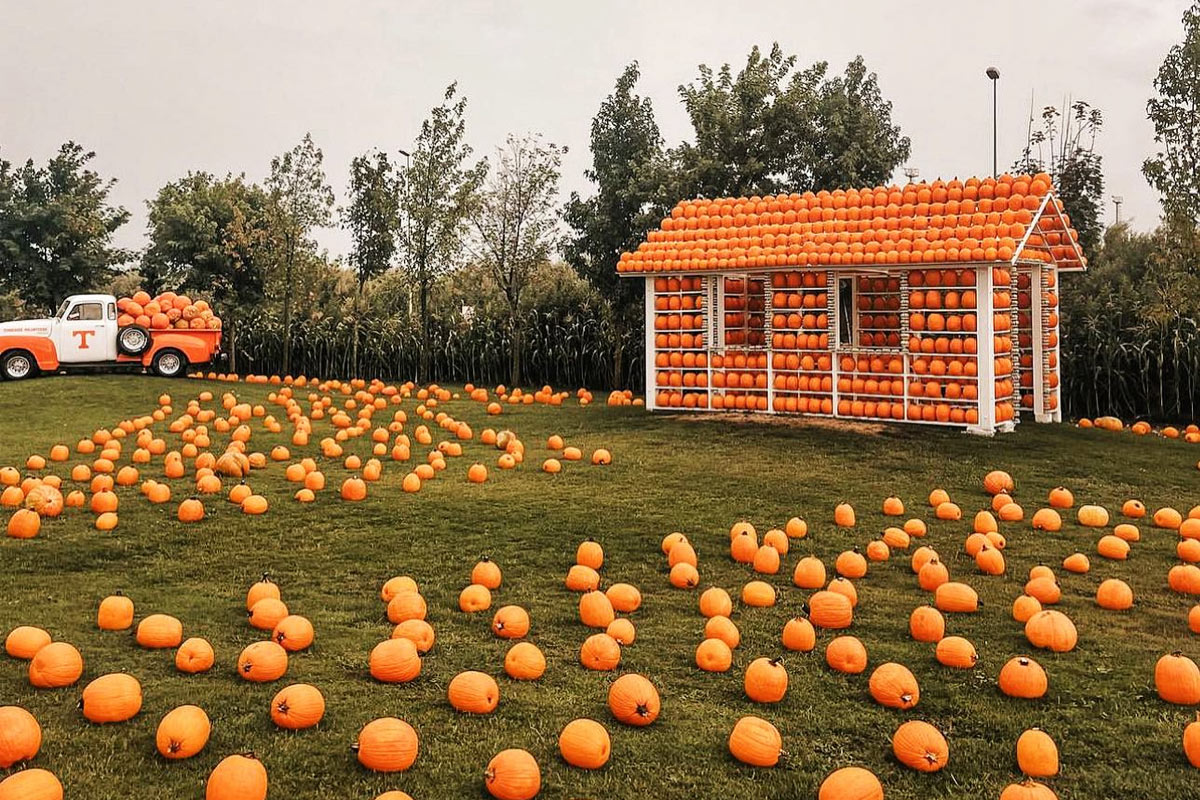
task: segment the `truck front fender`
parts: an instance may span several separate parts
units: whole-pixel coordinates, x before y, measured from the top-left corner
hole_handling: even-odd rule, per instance
[[[32,354],[41,370],[52,371],[59,367],[59,361],[54,343],[51,339],[45,337],[20,335],[0,335],[0,356],[11,350],[25,350]]]

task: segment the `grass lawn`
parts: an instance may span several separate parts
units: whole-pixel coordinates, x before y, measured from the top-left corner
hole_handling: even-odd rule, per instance
[[[1058,742],[1063,774],[1046,782],[1064,799],[1196,797],[1200,778],[1181,753],[1181,732],[1196,710],[1163,703],[1154,691],[1154,663],[1169,650],[1200,656],[1185,617],[1193,601],[1165,586],[1178,536],[1145,524],[1127,562],[1107,561],[1094,552],[1099,532],[1080,527],[1068,511],[1061,534],[1033,533],[1028,521],[1054,485],[1068,485],[1079,503],[1102,503],[1119,523],[1121,502],[1132,497],[1186,511],[1200,501],[1200,448],[1164,439],[1030,424],[990,441],[936,428],[896,425],[880,429],[652,415],[636,408],[606,408],[600,395],[592,407],[507,406],[498,419],[464,398],[445,408],[475,429],[510,427],[528,446],[525,464],[507,473],[494,468],[498,451],[475,440],[417,495],[399,490],[406,467],[385,457],[383,478],[361,504],[338,500],[337,487],[349,473],[340,462],[321,461],[329,485],[310,506],[295,503],[281,463],[253,473],[248,483],[272,503],[266,516],[246,516],[221,496],[207,499],[208,518],[195,526],[176,522],[174,506],[193,492],[191,477],[172,481],[172,503],[152,506],[134,489],[121,489],[120,527],[100,534],[86,509],[69,509],[32,540],[0,539],[0,634],[20,624],[38,625],[79,648],[85,661],[84,679],[71,689],[34,690],[22,662],[0,654],[0,703],[25,706],[42,724],[45,743],[32,764],[55,772],[72,798],[202,798],[207,773],[227,754],[254,751],[269,771],[271,798],[371,798],[392,788],[417,798],[486,798],[481,773],[501,748],[524,747],[538,759],[546,798],[815,798],[823,776],[842,765],[863,765],[879,775],[889,799],[993,798],[1019,777],[1013,747],[1023,729],[1041,726]],[[957,579],[975,586],[985,606],[976,615],[947,614],[947,633],[967,637],[981,655],[975,670],[950,670],[907,633],[910,610],[928,601],[900,551],[856,583],[860,599],[851,633],[866,644],[871,662],[864,675],[842,676],[824,664],[825,631],[812,653],[784,653],[779,633],[809,595],[791,584],[792,568],[802,555],[819,555],[831,571],[837,553],[875,538],[890,521],[879,509],[891,493],[930,525],[927,538]],[[82,376],[0,384],[0,465],[23,465],[27,456],[153,410],[162,391],[173,395],[177,413],[204,388],[261,404],[272,387],[127,376]],[[811,532],[792,546],[773,582],[782,595],[774,609],[734,607],[743,640],[728,674],[703,673],[693,663],[703,629],[696,592],[671,589],[658,543],[670,531],[686,532],[698,552],[702,586],[723,586],[736,598],[754,572],[729,558],[729,527],[746,518],[762,533],[794,516],[806,518]],[[635,643],[624,649],[619,673],[587,672],[577,659],[588,630],[578,621],[578,597],[562,585],[578,544],[591,536],[605,547],[604,585],[629,581],[642,591]],[[290,610],[313,621],[317,641],[307,652],[294,654],[282,682],[252,685],[234,674],[239,651],[266,636],[246,624],[245,591],[264,571],[273,575]],[[418,580],[438,639],[412,684],[380,685],[367,674],[367,655],[392,632],[377,592],[385,579],[404,573]],[[490,635],[491,612],[467,615],[456,603],[476,560],[486,553],[504,569],[492,606],[520,604],[532,614],[531,640],[547,654],[548,670],[540,682],[513,682],[501,667],[509,644]],[[130,633],[103,633],[95,625],[97,603],[118,588],[135,600],[137,619],[154,612],[170,613],[216,648],[216,667],[187,677],[175,670],[173,651],[141,650]],[[1051,564],[1064,590],[1059,606],[1079,627],[1079,646],[1062,656],[1031,648],[1009,611],[1032,565]],[[988,504],[980,479],[993,467],[1011,472],[1027,521],[1000,524],[1007,541],[1005,576],[982,576],[962,549],[974,513]],[[420,732],[420,756],[408,773],[376,774],[361,768],[348,748],[366,721],[399,715]],[[86,681],[115,670],[130,672],[144,685],[144,708],[131,722],[102,726],[87,723],[75,705]],[[208,747],[189,761],[167,762],[154,751],[154,732],[163,713],[186,702],[201,705],[214,722]],[[890,734],[907,719],[926,719],[947,734],[950,764],[936,775],[911,772],[891,756]],[[607,686],[623,671],[647,675],[662,694],[662,716],[649,728],[632,729],[614,721],[606,706]],[[725,744],[734,722],[750,713],[776,724],[790,756],[778,768],[757,770],[734,761]],[[556,752],[558,730],[576,716],[599,719],[612,734],[612,760],[595,773],[568,767]],[[318,728],[294,733],[274,728],[267,711],[273,694],[289,682],[315,683],[326,696],[327,712]],[[906,664],[921,682],[920,704],[904,713],[878,706],[866,691],[870,670],[887,660]],[[444,696],[451,677],[468,668],[491,673],[501,686],[500,707],[486,718],[457,714]],[[783,654],[790,679],[787,696],[775,706],[753,704],[743,695],[742,671],[754,658]],[[1018,654],[1031,654],[1049,673],[1049,693],[1038,702],[1009,699],[995,685],[1000,666]],[[552,432],[582,448],[586,458],[553,477],[538,470]],[[1103,611],[1094,602],[1095,587],[1107,576],[1128,581],[1137,597],[1131,612]],[[936,522],[924,498],[944,486],[965,513],[961,522]],[[290,429],[272,436],[255,420],[251,451],[290,443]],[[859,510],[855,530],[835,529],[832,508],[844,500]],[[1076,550],[1092,558],[1090,574],[1070,575],[1060,562]],[[467,466],[478,459],[492,468],[487,484],[467,483]],[[599,445],[613,450],[613,465],[593,468],[585,455]],[[292,455],[315,455],[329,419],[316,422],[312,445]],[[372,446],[365,436],[346,445],[365,459]],[[46,470],[64,476],[84,457],[71,459]],[[141,474],[163,480],[159,458]],[[214,434],[212,450],[223,452],[227,435]]]

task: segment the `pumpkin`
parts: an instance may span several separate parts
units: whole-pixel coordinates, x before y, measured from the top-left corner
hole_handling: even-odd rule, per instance
[[[999,549],[986,545],[984,545],[975,556],[975,562],[980,572],[989,575],[996,576],[1004,574],[1006,567],[1004,558]]]
[[[590,461],[593,465],[606,466],[612,464],[612,456],[610,450],[603,448],[598,448],[592,452]]]
[[[491,759],[484,774],[484,783],[488,792],[498,800],[530,800],[537,795],[541,787],[540,768],[532,755],[523,749],[505,749]]]
[[[946,666],[961,669],[970,669],[974,667],[979,659],[974,647],[967,639],[956,636],[947,636],[940,640],[936,645],[935,656],[940,664]]]
[[[281,728],[292,730],[306,729],[314,726],[322,719],[325,709],[325,700],[320,690],[311,685],[301,683],[290,685],[277,693],[271,702],[270,715],[273,722]]]
[[[950,497],[947,491],[940,488],[936,488],[930,492],[928,499],[928,503],[931,508],[935,508],[943,503],[950,502]]]
[[[422,664],[414,642],[402,637],[389,639],[379,643],[372,649],[369,659],[369,668],[371,676],[377,680],[386,683],[403,683],[415,679],[421,671]]]
[[[892,527],[887,527],[883,532],[881,541],[887,547],[893,549],[906,549],[910,546],[911,540],[909,535],[900,528]]]
[[[769,659],[764,657],[754,660],[746,669],[744,675],[744,689],[748,698],[755,702],[764,703],[775,703],[783,699],[787,691],[788,677],[780,659]]]
[[[945,612],[972,613],[978,610],[981,605],[976,592],[969,586],[963,583],[947,582],[937,587],[935,594],[935,604],[938,609]]]
[[[265,800],[268,788],[268,777],[265,767],[252,755],[231,755],[222,760],[211,772],[206,783],[206,800]]]
[[[826,648],[825,657],[827,665],[836,671],[848,674],[859,674],[866,670],[868,659],[868,655],[865,647],[860,640],[852,636],[839,636],[830,641]]]
[[[669,581],[673,587],[680,589],[692,589],[699,584],[700,578],[699,574],[695,566],[685,562],[681,562],[672,567],[669,574]]]
[[[1048,508],[1043,508],[1035,512],[1031,522],[1033,530],[1041,530],[1049,532],[1056,532],[1061,530],[1062,522],[1060,515],[1054,509]]]
[[[961,507],[951,502],[945,502],[938,505],[935,509],[935,517],[940,520],[949,521],[957,521],[961,519],[962,515]]]
[[[941,640],[945,634],[945,621],[943,615],[935,608],[931,606],[919,606],[910,614],[909,625],[910,634],[915,641],[934,643]]]
[[[1190,723],[1185,727],[1183,735],[1183,749],[1189,762],[1193,767],[1200,768],[1200,714],[1198,714],[1196,720]],[[0,766],[3,766],[2,760]]]
[[[499,699],[499,689],[494,679],[485,673],[474,671],[464,671],[455,676],[448,685],[447,696],[450,703],[458,712],[481,714],[488,714],[496,709]]]
[[[1053,605],[1058,603],[1061,598],[1061,589],[1054,578],[1043,575],[1029,579],[1024,586],[1024,593],[1034,598],[1044,605]]]
[[[1147,510],[1144,504],[1140,501],[1136,499],[1129,499],[1122,504],[1122,514],[1126,517],[1135,519],[1139,519],[1145,517]]]
[[[1161,699],[1167,702],[1180,705],[1194,705],[1200,702],[1200,669],[1193,660],[1177,651],[1161,657],[1156,663],[1154,675],[1156,689]]]
[[[732,665],[732,652],[728,644],[720,638],[706,638],[698,645],[695,655],[695,661],[699,669],[709,672],[727,672]]]
[[[856,523],[856,515],[853,506],[848,503],[844,502],[839,504],[835,507],[834,514],[834,521],[836,526],[847,528],[854,527]]]
[[[1012,494],[1015,490],[1015,483],[1010,474],[1002,470],[993,470],[985,475],[983,482],[983,488],[988,494],[997,495],[1001,493]]]
[[[1077,519],[1080,525],[1087,527],[1101,528],[1107,526],[1109,521],[1109,513],[1104,507],[1096,505],[1082,505],[1077,512]]]
[[[237,674],[245,680],[253,682],[270,682],[278,679],[285,674],[288,664],[287,651],[275,641],[260,641],[247,646],[239,656],[237,664]]]
[[[210,644],[205,639],[193,637],[183,642],[177,650],[175,660],[176,668],[181,672],[192,674],[206,671],[213,666],[215,659],[215,654]]]
[[[289,616],[290,612],[285,604],[280,600],[274,598],[266,597],[256,602],[248,612],[248,622],[253,627],[260,630],[272,631],[283,619]]]
[[[119,522],[119,518],[115,512],[106,512],[99,515],[95,520],[94,527],[100,531],[109,531],[115,529]]]
[[[343,482],[340,489],[340,498],[347,501],[355,502],[364,500],[367,495],[367,486],[365,481],[359,477],[350,477]]]
[[[478,584],[490,590],[499,589],[502,584],[502,574],[498,565],[487,556],[483,556],[472,568],[470,579],[472,584]]]
[[[537,680],[545,673],[546,661],[544,655],[534,644],[527,642],[519,642],[511,647],[506,654],[504,662],[505,672],[512,678],[518,680]]]
[[[791,618],[785,625],[782,634],[782,645],[789,650],[803,652],[808,652],[814,649],[816,641],[815,629],[810,621],[801,617]]]
[[[31,760],[36,756],[40,748],[42,740],[41,728],[35,717],[25,709],[17,706],[2,706],[0,710],[0,769],[7,769],[18,762]]]
[[[468,472],[468,478],[469,482],[479,484],[486,482],[488,477],[488,471],[486,466],[481,463],[476,462],[469,467]]]
[[[822,561],[814,556],[807,556],[800,559],[793,571],[793,582],[797,587],[810,590],[819,589],[825,585],[826,579],[826,570]]]
[[[781,529],[769,529],[763,538],[763,544],[774,548],[780,556],[786,555],[790,548],[790,542],[786,534]],[[1200,520],[1198,520],[1196,525],[1200,525]]]
[[[566,587],[572,591],[581,592],[594,591],[598,589],[600,581],[599,573],[587,566],[576,564],[569,569],[565,580]]]
[[[893,495],[884,499],[882,506],[882,513],[887,516],[902,516],[905,512],[905,508],[903,502],[899,497]]]
[[[1114,560],[1127,560],[1130,549],[1130,545],[1124,540],[1112,534],[1101,537],[1097,544],[1097,553],[1103,557]]]
[[[758,550],[758,543],[756,537],[752,534],[746,531],[742,531],[730,542],[730,554],[732,559],[738,563],[748,564],[752,563]]]
[[[473,613],[489,609],[491,604],[491,595],[487,587],[479,584],[471,584],[461,591],[458,602],[460,610],[466,613]]]
[[[1063,560],[1063,567],[1068,571],[1077,574],[1086,574],[1090,569],[1090,561],[1083,553],[1075,553]]]
[[[1022,594],[1015,599],[1013,604],[1012,615],[1015,621],[1022,623],[1027,622],[1030,617],[1042,610],[1042,605],[1038,599],[1029,595]]]
[[[729,751],[739,762],[758,767],[773,767],[778,763],[782,754],[782,739],[778,730],[770,723],[756,716],[744,716],[738,720],[731,732],[728,742]]]
[[[873,699],[885,707],[905,709],[912,708],[918,703],[920,695],[919,687],[915,677],[905,666],[892,662],[887,662],[876,668],[872,673],[869,680],[869,691]]]
[[[688,542],[686,535],[679,532],[672,532],[664,537],[661,542],[660,549],[664,556],[669,555],[670,551],[676,544]]]
[[[784,529],[786,536],[790,539],[795,539],[804,538],[808,532],[808,528],[807,524],[804,520],[797,517],[792,517],[786,523]]]
[[[201,501],[195,498],[191,498],[181,502],[177,509],[177,518],[180,522],[189,523],[193,523],[203,520],[205,516],[205,510]]]
[[[756,551],[751,563],[755,572],[762,574],[776,574],[780,566],[780,553],[776,548],[770,545],[762,544]]]
[[[774,587],[763,581],[750,581],[742,588],[741,598],[742,602],[751,607],[769,607],[774,606],[777,600],[777,593]]]
[[[1183,519],[1181,513],[1172,507],[1164,507],[1155,511],[1152,517],[1154,527],[1171,530],[1177,530],[1181,527]]]
[[[938,554],[933,548],[926,546],[920,546],[914,551],[910,560],[910,565],[911,571],[915,574],[919,574],[921,569],[931,560],[938,558]]]
[[[419,740],[416,732],[408,723],[393,717],[374,719],[362,728],[352,749],[356,752],[358,761],[366,768],[377,772],[392,772],[408,770],[418,757]]]
[[[625,583],[615,583],[605,593],[616,612],[625,613],[632,613],[640,607],[642,600],[640,592],[635,586]]]
[[[29,681],[35,688],[60,688],[71,686],[79,680],[83,671],[83,659],[76,648],[65,642],[54,642],[41,647],[30,661],[28,672]]]
[[[849,627],[853,619],[853,607],[850,600],[843,594],[827,590],[817,591],[810,596],[807,606],[808,618],[817,627],[828,629],[843,629]]]
[[[0,781],[0,800],[62,800],[64,791],[60,781],[52,772],[38,768],[32,768],[16,772]]]
[[[927,722],[912,719],[900,725],[892,736],[892,747],[894,755],[903,764],[913,769],[923,772],[935,772],[943,768],[948,761],[948,745],[942,733]]]
[[[258,601],[269,598],[279,600],[281,596],[278,585],[271,581],[268,575],[264,573],[259,581],[252,585],[247,592],[246,603],[246,611],[252,610]]]
[[[1193,633],[1200,633],[1200,605],[1195,605],[1189,610],[1188,617],[1188,624],[1189,630]]]
[[[995,517],[988,510],[981,510],[975,514],[973,521],[973,531],[976,533],[990,533],[998,531],[998,524]]]
[[[134,606],[131,600],[119,591],[114,594],[103,599],[100,604],[97,615],[97,625],[99,629],[112,631],[125,630],[131,627],[134,614]]]
[[[21,539],[29,539],[35,537],[40,530],[41,518],[37,512],[23,508],[15,511],[8,521],[6,532],[9,537]]]
[[[528,634],[530,627],[530,619],[528,614],[522,607],[514,605],[507,605],[500,608],[494,615],[491,627],[494,634],[499,638],[512,639],[519,639]]]
[[[581,718],[569,722],[560,733],[558,743],[560,754],[567,763],[583,769],[598,769],[607,763],[611,754],[611,740],[608,732],[600,723],[590,719]]]
[[[1133,590],[1124,582],[1118,579],[1111,578],[1103,581],[1097,589],[1096,598],[1097,604],[1106,610],[1126,610],[1132,607],[1134,600]]]
[[[96,678],[87,685],[82,694],[81,707],[84,717],[90,721],[97,724],[128,721],[140,711],[142,704],[142,689],[137,679],[125,673],[111,673]]]
[[[602,567],[604,560],[604,555],[602,547],[590,537],[579,545],[576,552],[576,563],[582,565],[586,566],[594,570],[598,570]]]
[[[632,726],[643,727],[652,724],[659,716],[661,704],[658,692],[650,681],[641,675],[630,673],[620,677],[610,686],[608,694],[608,705],[611,712],[618,721]]]
[[[1001,521],[1012,522],[1021,521],[1024,516],[1024,511],[1022,506],[1013,502],[1010,502],[998,509],[997,513]]]
[[[10,631],[5,640],[5,651],[11,657],[23,660],[30,660],[44,647],[50,644],[52,639],[48,632],[40,628],[32,626],[18,626]]]
[[[636,639],[636,629],[630,620],[622,618],[617,618],[606,628],[605,633],[620,645],[625,646],[632,644]]]
[[[615,614],[611,603],[603,592],[596,591],[590,591],[581,595],[579,603],[579,616],[582,623],[588,627],[597,628],[605,628],[613,621]]]
[[[1025,699],[1036,699],[1044,696],[1048,687],[1048,680],[1044,669],[1032,659],[1024,656],[1011,658],[1002,668],[998,677],[999,688],[1006,696]]]
[[[1059,761],[1058,750],[1052,738],[1043,731],[1037,728],[1025,730],[1019,737],[1016,744],[1016,755],[1019,769],[1028,777],[1051,777],[1059,773]]]
[[[1048,497],[1048,502],[1052,508],[1061,509],[1071,508],[1074,504],[1074,497],[1070,490],[1062,486],[1058,486],[1050,491]]]
[[[206,713],[200,707],[193,705],[183,705],[172,710],[163,716],[156,730],[156,748],[163,757],[174,760],[190,758],[203,750],[208,741],[211,730],[211,723]]]
[[[884,796],[883,789],[877,777],[867,769],[859,767],[843,767],[826,776],[819,789],[818,800],[883,800]]]
[[[1033,615],[1025,624],[1025,633],[1028,641],[1036,647],[1050,650],[1054,652],[1068,652],[1074,648],[1077,642],[1077,632],[1074,624],[1066,615],[1054,610],[1043,610]]]
[[[835,571],[841,576],[850,579],[859,579],[866,575],[868,568],[867,560],[855,549],[840,553],[835,562]]]
[[[858,595],[853,583],[845,578],[840,577],[836,577],[829,582],[827,589],[836,593],[844,595],[850,601],[852,608],[857,606],[858,602]]]
[[[388,602],[387,615],[390,622],[396,625],[410,619],[417,619],[424,620],[427,613],[427,604],[422,595],[416,592],[403,592],[396,595]]]
[[[433,648],[435,640],[435,634],[432,626],[423,620],[413,620],[403,622],[395,626],[390,638],[406,638],[413,642],[418,652],[423,655]]]
[[[935,591],[942,585],[949,581],[949,571],[937,556],[933,556],[922,565],[918,572],[918,583],[924,591]]]

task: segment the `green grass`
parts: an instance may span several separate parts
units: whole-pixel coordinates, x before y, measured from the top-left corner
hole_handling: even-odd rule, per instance
[[[505,747],[526,747],[542,765],[544,798],[814,798],[823,775],[840,766],[862,764],[881,776],[888,798],[994,798],[1017,774],[1013,746],[1021,730],[1036,725],[1051,733],[1061,750],[1062,776],[1048,781],[1064,799],[1193,797],[1198,777],[1181,754],[1180,735],[1193,710],[1166,705],[1153,692],[1153,664],[1165,651],[1200,652],[1185,623],[1190,600],[1165,588],[1177,537],[1145,526],[1128,562],[1107,562],[1093,552],[1097,534],[1068,521],[1061,534],[1034,534],[1026,523],[1006,524],[1008,573],[1001,577],[980,576],[961,548],[974,512],[986,504],[980,477],[997,466],[1013,473],[1028,518],[1057,483],[1115,512],[1128,497],[1186,510],[1200,500],[1199,449],[1177,441],[1030,424],[991,441],[928,427],[857,428],[650,415],[638,409],[613,409],[593,407],[507,407],[501,418],[487,418],[480,403],[453,401],[448,410],[474,427],[511,427],[528,444],[527,463],[480,486],[466,483],[466,467],[476,459],[492,465],[498,452],[475,441],[417,496],[399,491],[404,466],[385,460],[384,478],[362,504],[343,503],[335,495],[347,471],[338,463],[322,463],[330,485],[311,506],[296,503],[277,463],[248,480],[272,505],[264,517],[246,517],[222,498],[208,501],[208,520],[188,527],[174,521],[174,502],[191,494],[190,480],[173,481],[170,507],[151,506],[133,490],[121,490],[120,527],[106,535],[93,530],[90,512],[70,509],[32,541],[0,540],[0,631],[33,623],[81,649],[85,678],[71,690],[35,691],[27,684],[25,664],[0,655],[0,703],[24,705],[42,722],[45,743],[33,764],[56,772],[74,798],[201,798],[207,773],[224,755],[253,750],[270,772],[270,798],[370,797],[394,787],[424,798],[486,797],[480,775],[491,756]],[[780,655],[779,631],[807,597],[789,581],[797,558],[813,552],[831,565],[838,552],[867,542],[882,530],[881,500],[893,492],[931,525],[928,538],[956,577],[976,587],[986,605],[976,615],[948,615],[948,632],[970,638],[982,657],[974,671],[946,669],[906,633],[909,611],[927,600],[899,552],[858,582],[860,601],[852,630],[869,648],[868,674],[849,677],[830,672],[823,660],[824,633],[811,654],[786,654],[791,688],[778,706],[757,706],[743,696],[741,671],[754,657]],[[159,393],[169,391],[180,409],[204,387],[261,403],[270,387],[89,375],[0,385],[0,464],[23,464],[26,456],[153,409]],[[658,542],[671,530],[685,531],[699,551],[702,586],[719,585],[736,595],[753,573],[728,558],[728,526],[745,517],[765,531],[796,514],[809,520],[811,534],[794,544],[774,582],[783,598],[774,609],[734,609],[744,639],[729,674],[700,673],[692,660],[703,626],[695,593],[670,589]],[[635,644],[625,649],[620,670],[644,673],[660,688],[663,715],[648,729],[630,729],[612,720],[604,701],[614,674],[584,671],[576,656],[587,631],[577,620],[577,599],[561,583],[579,542],[590,535],[605,546],[604,582],[634,582],[643,593]],[[1050,674],[1050,692],[1038,703],[1005,698],[994,685],[1005,660],[1032,650],[1008,610],[1031,566],[1054,565],[1081,639],[1074,653],[1032,653]],[[242,647],[263,637],[245,623],[244,591],[265,570],[279,582],[288,608],[313,620],[318,636],[310,651],[293,656],[283,683],[252,686],[232,669]],[[415,683],[379,685],[367,673],[368,652],[391,632],[377,591],[386,577],[407,573],[420,582],[438,639]],[[515,602],[531,610],[532,640],[546,653],[550,668],[536,684],[510,681],[501,671],[506,644],[489,635],[490,614],[463,615],[455,602],[476,559],[487,553],[505,570],[493,606]],[[171,613],[217,649],[211,673],[187,677],[173,670],[173,652],[140,650],[129,633],[103,633],[94,626],[98,600],[118,588],[134,598],[138,618],[154,612]],[[422,736],[419,759],[408,773],[381,776],[362,769],[348,749],[363,723],[390,714],[410,721]],[[144,709],[131,722],[108,726],[88,725],[75,706],[85,681],[111,671],[129,671],[144,684]],[[154,730],[165,711],[189,701],[203,706],[215,722],[208,748],[188,762],[167,763],[154,752]],[[927,719],[947,733],[951,762],[935,776],[911,772],[892,758],[888,738],[902,720]],[[745,713],[763,716],[781,729],[789,759],[777,769],[760,770],[738,765],[727,753],[727,732]],[[613,735],[613,758],[605,769],[588,773],[566,766],[557,755],[557,732],[580,715],[601,720]],[[317,729],[293,734],[275,729],[268,716],[269,699],[288,681],[315,683],[327,697],[327,715]],[[907,713],[877,707],[866,691],[870,668],[890,659],[906,664],[921,682],[921,704]],[[502,703],[489,718],[458,715],[444,699],[447,682],[464,668],[497,675]],[[582,448],[611,447],[612,467],[569,464],[557,478],[538,472],[547,435],[557,432]],[[1092,602],[1096,585],[1110,575],[1129,581],[1138,599],[1131,613],[1104,612]],[[963,523],[935,522],[923,498],[937,485],[948,489],[965,511]],[[858,508],[858,528],[848,532],[832,527],[832,507],[843,499]],[[1057,567],[1077,549],[1093,558],[1090,575],[1070,575]],[[264,452],[284,441],[256,424],[251,446]],[[370,445],[360,438],[346,449],[366,456]],[[76,458],[48,470],[66,476]],[[319,421],[310,452],[329,428]],[[142,472],[161,480],[160,461]]]

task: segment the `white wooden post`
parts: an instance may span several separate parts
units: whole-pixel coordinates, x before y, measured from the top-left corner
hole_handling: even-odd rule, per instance
[[[1045,397],[1044,388],[1045,368],[1044,333],[1042,310],[1043,298],[1042,268],[1034,265],[1030,271],[1030,303],[1032,350],[1032,358],[1033,408],[1035,421],[1042,423],[1049,421],[1044,409]]]
[[[656,396],[655,365],[655,330],[654,277],[648,276],[644,279],[645,339],[645,409],[652,411],[657,410]]]
[[[978,423],[967,427],[968,433],[992,437],[995,431],[995,360],[994,341],[995,331],[992,269],[990,264],[976,267],[977,343],[977,383]]]

